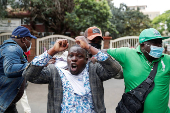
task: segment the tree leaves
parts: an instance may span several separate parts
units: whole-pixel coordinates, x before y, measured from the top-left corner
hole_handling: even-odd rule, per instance
[[[76,34],[79,34],[80,31],[84,31],[89,27],[95,26],[100,27],[104,34],[104,32],[109,30],[109,32],[116,32],[115,26],[111,23],[110,24],[109,20],[112,16],[111,12],[110,11],[110,7],[108,5],[106,0],[97,1],[95,0],[75,0],[75,5],[76,3],[74,10],[70,14],[66,12],[65,21],[69,26],[72,31],[75,31]],[[72,21],[73,20],[75,21]]]
[[[167,10],[166,12],[153,19],[152,23],[154,27],[154,28],[158,29],[161,34],[163,34],[164,31],[164,35],[168,35],[168,34],[170,31],[170,10]]]
[[[113,15],[112,19],[110,20],[112,24],[113,23],[116,27],[116,31],[117,29],[118,33],[113,33],[110,35],[114,38],[116,38],[126,36],[131,36],[135,35],[138,36],[142,30],[152,26],[151,23],[151,22],[147,15],[145,15],[137,10],[131,10],[124,4],[120,4],[120,7],[118,8],[114,7],[113,3],[111,2],[109,2],[109,6],[111,7],[111,11]]]
[[[17,2],[14,0],[8,0],[8,2],[9,3],[4,3],[6,5],[1,5],[0,7],[1,13],[0,11],[1,17],[1,18],[6,16],[7,14],[5,10],[7,5],[8,4],[13,8],[13,11],[18,12],[23,11],[27,11],[31,13],[30,17],[31,21],[31,23],[36,23],[35,19],[36,20],[42,21],[45,26],[46,30],[46,32],[51,31],[55,32],[57,34],[63,34],[67,31],[72,31],[75,35],[79,35],[80,32],[83,31],[89,27],[94,26],[96,26],[100,28],[104,35],[104,32],[109,31],[112,37],[115,38],[128,35],[139,35],[140,32],[144,29],[152,26],[149,17],[138,11],[128,9],[126,5],[121,3],[120,8],[118,8],[114,7],[114,3],[110,0],[20,0]],[[170,19],[167,19],[167,16],[163,16],[159,18],[158,17],[157,21],[153,21],[153,22],[156,27],[159,26],[155,24],[158,24],[162,20],[164,20],[163,24],[164,22],[168,26],[170,26]],[[3,1],[7,1],[5,0],[0,0]]]

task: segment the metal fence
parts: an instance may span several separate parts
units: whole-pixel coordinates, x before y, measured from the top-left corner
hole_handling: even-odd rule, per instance
[[[127,36],[125,37],[121,37],[117,39],[113,40],[110,41],[110,48],[118,48],[123,47],[136,48],[139,44],[139,36]],[[162,42],[164,48],[166,45],[170,45],[170,38],[168,39],[163,40],[163,44]]]
[[[4,33],[0,34],[0,44],[1,46],[4,41],[5,40],[9,39],[10,38],[12,33]]]
[[[40,55],[41,54],[45,51],[51,48],[54,44],[57,39],[67,39],[69,44],[69,48],[67,50],[73,45],[75,45],[75,39],[72,38],[67,36],[61,35],[51,35],[46,37],[40,38],[39,37],[36,41],[36,55]],[[56,55],[60,55],[64,52],[61,52]]]
[[[110,48],[116,48],[125,47],[136,48],[139,44],[139,36],[127,36],[125,37],[121,37],[117,39],[113,40],[110,41]]]
[[[168,39],[163,40],[163,47],[168,46],[166,45],[170,45],[170,38]]]
[[[68,49],[73,45],[75,44],[75,39],[72,38],[67,36],[61,35],[51,35],[46,37],[40,38],[39,37],[36,41],[36,55],[40,55],[41,54],[46,50],[47,50],[52,47],[57,39],[67,39],[69,44],[69,48]],[[132,48],[136,48],[139,44],[139,36],[127,36],[125,37],[121,37],[117,39],[113,40],[110,41],[110,48],[128,47]],[[4,33],[0,34],[0,45],[2,45],[3,41],[9,39],[11,37],[11,33]],[[163,41],[163,46],[164,48],[166,44],[170,45],[170,39],[166,39],[164,40]],[[61,52],[59,53],[57,54],[60,55],[63,53]],[[103,40],[102,42],[102,50],[103,48]]]

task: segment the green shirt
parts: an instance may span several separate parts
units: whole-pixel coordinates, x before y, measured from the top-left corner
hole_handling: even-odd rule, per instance
[[[155,84],[155,86],[153,90],[149,93],[145,101],[144,106],[144,112],[142,113],[170,113],[169,106],[168,108],[169,94],[169,89],[170,69],[170,56],[165,54],[162,55],[161,58],[157,59],[157,60],[150,63],[148,61],[141,51],[140,48],[140,46],[139,46],[135,49],[133,49],[125,47],[113,49],[108,49],[107,52],[109,54],[117,60],[121,65],[123,69],[124,80],[126,89],[125,92],[127,92],[133,89],[143,82],[148,76],[150,72],[154,62],[159,61],[158,66],[157,73],[154,80]]]

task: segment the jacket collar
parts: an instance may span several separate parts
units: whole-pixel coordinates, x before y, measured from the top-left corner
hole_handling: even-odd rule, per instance
[[[10,39],[4,41],[3,44],[10,43],[14,43],[18,45],[16,41],[15,41],[10,38]]]

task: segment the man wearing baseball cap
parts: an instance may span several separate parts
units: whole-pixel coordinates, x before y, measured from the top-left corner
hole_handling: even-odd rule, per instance
[[[101,41],[103,40],[102,33],[100,29],[96,27],[90,27],[86,29],[84,35],[84,37],[88,39],[90,45],[98,49],[101,49]]]
[[[31,34],[29,30],[25,27],[21,26],[18,26],[12,33],[12,35],[10,39],[9,40],[5,40],[1,46],[0,47],[0,113],[18,113],[17,109],[16,108],[16,103],[19,101],[23,94],[24,90],[25,83],[25,79],[22,77],[22,73],[25,68],[27,65],[28,64],[26,56],[24,53],[25,52],[29,51],[31,48],[31,40],[32,38],[36,39],[36,37],[32,35]]]
[[[84,37],[87,38],[89,44],[94,47],[100,50],[101,50],[101,43],[103,39],[101,30],[97,27],[93,26],[94,27],[90,27],[85,30]],[[120,79],[124,78],[123,77],[123,71],[121,67],[121,71],[113,78]],[[97,58],[96,60],[94,57],[93,58],[91,54],[89,54],[89,61],[90,59],[93,63],[97,62]]]
[[[114,49],[112,48],[107,50],[108,55],[109,54],[119,62],[123,68],[123,73],[125,85],[125,92],[128,92],[140,85],[149,75],[153,66],[155,62],[158,62],[157,72],[155,77],[154,80],[155,85],[153,89],[147,96],[145,101],[144,102],[144,106],[143,113],[169,113],[168,100],[169,102],[169,93],[170,65],[170,56],[165,54],[162,54],[163,50],[162,44],[162,40],[163,40],[169,37],[162,37],[160,33],[155,29],[154,28],[150,28],[144,30],[140,33],[139,40],[140,45],[135,49],[133,49],[126,47],[118,48]]]

